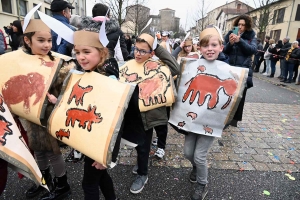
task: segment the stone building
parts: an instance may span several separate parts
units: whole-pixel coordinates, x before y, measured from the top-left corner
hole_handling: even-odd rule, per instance
[[[254,29],[257,34],[258,38],[264,39],[265,35],[268,35],[276,41],[281,40],[288,35],[290,38],[290,42],[294,41],[300,38],[300,0],[281,0],[272,3],[268,5],[263,6],[251,11],[246,13],[251,16],[254,23]],[[232,24],[236,17],[230,19],[228,19],[227,22],[228,25]],[[226,31],[232,30],[232,26],[228,26]]]
[[[179,28],[180,18],[176,17],[175,16],[175,10],[169,9],[170,8],[167,8],[159,10],[159,14],[157,15],[150,15],[150,19],[151,17],[153,19],[151,25],[150,23],[150,28],[151,32],[155,33],[155,32],[164,30],[172,33],[179,32]]]
[[[129,30],[125,32],[131,32],[135,34],[136,35],[138,35],[140,31],[147,23],[149,19],[150,13],[150,8],[147,7],[139,4],[135,4],[137,5],[134,5],[126,7],[125,23],[124,21],[123,25],[122,23],[123,29],[127,29]],[[149,26],[145,31],[145,32],[149,32]],[[129,29],[132,29],[133,27],[134,29],[130,31]]]

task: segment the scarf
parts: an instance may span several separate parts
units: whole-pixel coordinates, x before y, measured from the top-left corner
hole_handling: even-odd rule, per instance
[[[286,57],[286,61],[288,61],[291,54],[294,48],[295,47],[291,47],[288,51]]]

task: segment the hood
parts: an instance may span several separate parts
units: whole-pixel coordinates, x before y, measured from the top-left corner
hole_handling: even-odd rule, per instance
[[[95,29],[100,30],[101,24],[102,26],[102,21],[95,21],[90,17],[83,17],[81,22],[82,28],[82,29],[87,28],[91,28]],[[113,32],[117,31],[119,29],[119,25],[117,21],[114,19],[110,19],[106,21],[105,25],[105,29],[107,34]]]

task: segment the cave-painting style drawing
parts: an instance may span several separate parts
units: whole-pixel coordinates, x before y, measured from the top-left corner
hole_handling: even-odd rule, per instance
[[[4,99],[2,95],[0,93],[0,110],[1,112],[5,112],[4,103]]]
[[[212,136],[213,131],[214,130],[206,125],[203,125],[203,129],[205,132],[205,134],[210,133]]]
[[[191,93],[191,96],[189,102],[191,105],[195,100],[196,96],[199,95],[198,101],[198,105],[201,106],[203,105],[207,97],[209,97],[209,99],[207,107],[209,109],[214,109],[218,103],[219,101],[219,93],[222,88],[224,92],[228,97],[228,98],[227,102],[221,107],[221,109],[225,109],[230,103],[236,91],[238,86],[237,82],[233,79],[231,78],[225,79],[223,80],[218,77],[214,75],[203,73],[199,73],[201,74],[198,74],[187,82],[186,85],[189,84],[189,86],[185,93],[183,97],[182,102],[185,102]]]
[[[48,67],[53,67],[54,66],[54,62],[52,61],[46,61],[42,58],[38,58],[41,60],[41,67],[42,65]]]
[[[159,72],[161,65],[159,62],[151,60],[149,60],[145,62],[144,65],[144,74],[146,75],[150,75],[148,74],[152,71],[156,71]]]
[[[191,117],[193,121],[194,120],[197,118],[197,114],[193,112],[189,112],[185,115],[188,117]]]
[[[137,73],[133,73],[129,74],[127,73],[128,69],[128,66],[124,67],[121,71],[120,69],[120,76],[125,78],[125,82],[128,82],[129,83],[138,81],[142,79],[143,78],[139,77]]]
[[[72,91],[70,95],[67,103],[70,104],[72,101],[74,97],[75,99],[75,103],[77,107],[80,103],[82,107],[83,105],[83,98],[85,94],[92,91],[93,90],[93,86],[88,85],[87,87],[83,87],[79,85],[80,80],[78,80],[74,86],[73,85]]]
[[[33,103],[33,105],[36,105],[41,99],[43,95],[45,88],[44,80],[44,76],[36,72],[32,72],[25,75],[19,75],[11,77],[4,85],[2,89],[2,93],[5,100],[5,102],[10,109],[11,105],[17,104],[23,102],[23,107],[24,111],[26,114],[30,113],[30,99],[34,94],[36,98]]]
[[[102,118],[100,113],[96,113],[96,111],[97,107],[95,106],[94,105],[92,109],[90,104],[87,110],[76,108],[71,108],[66,111],[66,114],[67,118],[65,124],[68,127],[71,122],[71,125],[74,129],[75,123],[77,120],[79,123],[79,127],[82,127],[84,130],[86,127],[86,122],[87,124],[87,130],[90,132],[92,129],[92,124],[94,123],[98,123],[102,122],[103,118]]]
[[[141,82],[138,84],[139,88],[139,99],[142,100],[145,107],[147,106],[159,104],[164,103],[167,101],[165,95],[167,90],[170,86],[170,85],[166,76],[163,72],[159,72],[151,77],[145,79]]]
[[[65,129],[60,129],[60,130],[55,132],[56,138],[62,140],[65,136],[65,138],[69,139],[70,135],[70,132],[68,128],[67,132]]]
[[[7,141],[6,137],[8,136],[6,135],[12,135],[13,133],[11,129],[8,127],[12,125],[12,123],[8,121],[1,115],[0,116],[0,144],[5,145]]]
[[[186,124],[185,121],[181,121],[183,122],[178,122],[178,125],[176,126],[182,127]]]
[[[206,69],[207,68],[203,65],[201,65],[197,68],[198,72],[201,71],[199,72],[204,72]]]

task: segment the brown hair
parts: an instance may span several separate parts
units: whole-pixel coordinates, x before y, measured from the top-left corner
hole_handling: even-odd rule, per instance
[[[136,38],[136,43],[146,43],[150,49],[151,53],[153,49],[152,48],[149,43],[145,40],[141,38],[137,37],[139,38]]]
[[[109,58],[109,52],[107,48],[106,47],[102,48],[93,47],[96,48],[98,50],[100,58],[100,61],[94,70],[95,70],[101,74],[105,75],[105,70],[103,69],[103,65],[105,61],[105,60]]]
[[[216,35],[206,35],[202,38],[201,38],[200,42],[198,43],[200,43],[200,47],[203,46],[207,46],[209,42],[210,39],[214,36]],[[218,38],[220,46],[221,44],[222,46],[222,42],[219,36]]]
[[[275,44],[275,40],[274,39],[270,39],[269,42],[269,44]]]
[[[245,29],[248,31],[252,30],[253,23],[252,19],[249,15],[243,14],[239,16],[234,20],[233,25],[234,26],[238,26],[238,24],[240,20],[245,20]]]
[[[178,56],[180,57],[184,57],[188,56],[188,55],[184,48],[181,48],[183,49],[179,52]],[[188,38],[184,41],[191,41],[192,43],[192,48],[191,52],[196,52],[196,50],[193,44],[193,42],[191,38]]]
[[[31,49],[26,43],[24,39],[26,37],[28,38],[31,43],[32,43],[32,38],[35,33],[36,32],[28,32],[30,33],[25,33],[23,36],[23,46],[28,53],[31,54],[32,54],[32,50]],[[55,59],[51,52],[51,49],[47,54],[52,62],[53,61],[55,60]]]

